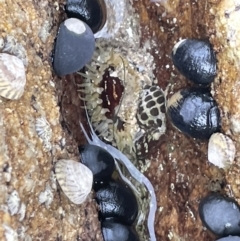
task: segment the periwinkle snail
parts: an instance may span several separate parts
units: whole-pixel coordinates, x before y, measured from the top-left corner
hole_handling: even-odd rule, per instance
[[[95,39],[91,29],[90,30],[89,26],[80,20],[73,18],[71,18],[66,20],[60,25],[54,49],[53,62],[53,68],[55,72],[58,76],[62,76],[73,73],[79,70],[85,66],[91,59],[95,48]]]
[[[77,18],[87,23],[92,30],[94,34],[95,38],[108,38],[113,37],[118,30],[120,26],[123,21],[125,12],[126,4],[126,0],[117,0],[119,1],[113,0],[67,0],[65,8],[66,13],[68,17],[72,17]]]
[[[199,208],[199,214],[203,224],[212,232],[220,237],[224,237],[230,235],[240,235],[240,225],[239,227],[240,219],[240,208],[237,202],[233,199],[222,195],[217,193],[212,193],[207,196],[200,201]]]
[[[106,220],[102,222],[102,231],[104,239],[104,241],[137,241],[139,240],[135,233],[131,230],[131,228],[127,226],[116,222],[111,219],[110,220]]]
[[[106,10],[107,12],[105,1],[103,0],[67,0],[65,8],[66,13],[69,19],[70,18],[77,18],[85,22],[92,29],[93,33],[95,33],[101,29],[103,29],[102,28],[106,21]]]
[[[216,75],[216,59],[215,54],[209,42],[200,40],[192,39],[183,39],[176,44],[173,49],[172,54],[172,60],[177,69],[188,79],[197,84],[207,85],[211,83]]]
[[[209,92],[205,89],[199,88],[193,88],[191,89],[183,89],[174,94],[168,101],[167,106],[167,113],[172,122],[175,127],[184,133],[194,138],[204,139],[208,139],[212,134],[220,130],[220,112],[217,105],[216,101],[212,97]]]
[[[92,171],[94,178],[94,182],[100,182],[109,181],[113,172],[115,168],[114,159],[106,150],[98,146],[94,145],[86,144],[87,145],[79,146],[79,151],[81,159],[81,162],[85,165]]]
[[[115,218],[113,219],[124,224],[131,225],[135,220],[138,214],[138,204],[135,196],[130,188],[126,185],[119,182],[114,181],[110,181],[107,185],[103,185],[96,193],[96,198],[100,208],[100,215],[102,219],[111,218]]]
[[[227,237],[221,238],[215,241],[240,241],[240,237],[236,236],[229,236]]]

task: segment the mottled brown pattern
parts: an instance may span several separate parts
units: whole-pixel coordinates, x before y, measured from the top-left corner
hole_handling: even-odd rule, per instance
[[[22,1],[2,0],[0,4],[1,14],[0,25],[1,39],[11,35],[26,51],[28,62],[26,69],[27,82],[23,96],[17,101],[0,100],[0,189],[0,240],[48,240],[52,241],[61,240],[102,241],[102,237],[98,217],[97,205],[94,199],[94,194],[90,195],[87,201],[82,205],[73,205],[65,196],[52,177],[53,163],[61,158],[78,158],[78,154],[76,140],[77,134],[75,135],[66,128],[62,128],[61,124],[65,118],[61,117],[61,113],[67,114],[67,110],[79,105],[71,100],[79,100],[78,96],[70,95],[73,99],[64,99],[65,91],[58,86],[66,87],[64,81],[56,80],[57,92],[54,86],[51,61],[54,40],[59,24],[65,16],[63,12],[63,1]],[[52,148],[51,152],[44,152],[42,142],[35,130],[36,119],[43,116],[49,123],[52,130],[51,144]],[[27,207],[22,219],[19,213],[11,216],[7,201],[8,197],[15,189],[18,193],[21,203]],[[40,203],[40,194],[49,188],[50,203],[47,205],[45,201]],[[80,120],[77,110],[74,119]],[[66,106],[66,112],[61,111],[62,105]],[[71,83],[69,86],[76,89]],[[82,135],[77,135],[80,140]]]

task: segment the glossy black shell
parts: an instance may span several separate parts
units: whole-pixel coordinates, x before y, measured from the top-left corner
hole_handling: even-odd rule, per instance
[[[80,159],[82,163],[88,167],[92,172],[94,176],[94,182],[100,182],[109,181],[113,172],[115,168],[115,164],[114,159],[110,153],[109,153],[104,149],[98,146],[87,144],[88,145],[79,146]]]
[[[213,133],[220,131],[220,112],[217,105],[216,101],[212,97],[208,91],[209,90],[198,88],[192,89],[183,89],[174,94],[168,101],[167,108],[167,113],[170,119],[174,126],[184,133],[194,138],[204,139],[208,139]]]
[[[113,181],[111,181],[106,185],[105,185],[99,189],[96,193],[96,198],[100,208],[100,219],[112,218],[116,221],[124,224],[131,225],[135,220],[138,214],[138,204],[136,198],[131,189],[127,186],[121,183]]]
[[[200,40],[190,39],[185,39],[178,42],[174,47],[172,53],[172,60],[177,69],[188,79],[192,81],[197,84],[207,85],[211,83],[216,75],[216,59],[215,54],[209,42]]]
[[[95,33],[100,30],[104,25],[106,21],[106,6],[104,0],[68,0],[65,7],[66,15],[67,13],[68,18],[77,18],[83,21],[88,24],[88,26],[92,29],[93,33]]]
[[[216,240],[217,241],[240,241],[240,237],[236,236],[229,236],[227,237],[226,237]]]
[[[114,222],[113,220],[106,220],[101,223],[102,228],[102,232],[104,239],[104,241],[139,241],[138,237],[136,235],[131,229],[131,228],[122,224]]]
[[[199,214],[204,226],[205,226],[215,234],[221,237],[232,235],[240,235],[240,208],[235,200],[221,195],[217,193],[210,194],[202,199],[199,205]]]
[[[60,25],[58,33],[55,44],[53,58],[53,68],[55,72],[58,76],[62,76],[73,73],[79,70],[85,66],[91,60],[93,53],[95,49],[95,39],[93,34],[90,28],[82,21],[77,19],[72,18],[66,20]]]

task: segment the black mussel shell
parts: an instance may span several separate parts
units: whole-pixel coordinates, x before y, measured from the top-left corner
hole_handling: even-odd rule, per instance
[[[106,185],[105,185],[99,189],[96,193],[96,198],[100,208],[100,219],[112,218],[116,221],[124,224],[131,225],[135,220],[138,214],[138,204],[136,198],[131,189],[127,186],[119,182],[111,181]]]
[[[207,89],[194,88],[192,89],[183,89],[174,94],[168,101],[167,108],[167,112],[174,126],[184,133],[194,138],[203,139],[207,139],[214,133],[220,131],[220,112],[216,102],[211,95]]]
[[[199,206],[199,211],[200,217],[204,226],[205,226],[215,234],[221,237],[232,235],[240,235],[240,207],[234,199],[226,197],[217,193],[212,193],[214,194],[210,194],[201,200]]]
[[[62,76],[73,73],[79,70],[85,66],[91,60],[93,53],[95,49],[95,39],[93,34],[91,30],[85,23],[80,20],[73,18],[71,18],[66,20],[60,25],[58,34],[56,39],[53,57],[53,68],[55,72],[58,76]]]
[[[94,182],[100,182],[109,181],[113,172],[115,168],[115,163],[114,159],[111,154],[104,149],[98,146],[87,144],[88,145],[79,146],[79,151],[82,163],[88,167],[92,172],[94,177]]]
[[[227,237],[226,237],[216,240],[217,241],[240,241],[240,237],[236,236],[229,236]]]
[[[215,54],[209,42],[200,40],[190,39],[185,39],[178,42],[174,47],[172,53],[172,59],[173,63],[180,72],[182,74],[188,79],[192,81],[197,84],[207,85],[211,83],[216,75],[216,59]]]
[[[93,33],[95,33],[102,29],[106,21],[106,14],[107,16],[106,9],[106,5],[104,0],[67,0],[67,2],[65,8],[66,13],[69,19],[70,18],[77,18],[85,22],[92,29]]]
[[[138,237],[136,235],[131,229],[131,228],[122,224],[114,222],[113,220],[106,220],[101,223],[102,228],[102,232],[104,240],[105,241],[139,241]]]

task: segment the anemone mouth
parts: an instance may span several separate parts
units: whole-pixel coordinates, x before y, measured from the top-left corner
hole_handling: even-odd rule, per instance
[[[84,78],[83,83],[79,85],[80,98],[84,100],[94,128],[97,133],[105,140],[116,146],[121,150],[127,149],[131,154],[134,150],[133,140],[137,131],[136,122],[137,105],[140,93],[142,89],[142,76],[135,70],[130,65],[128,61],[125,57],[114,51],[109,47],[103,47],[98,44],[91,63],[87,65],[84,72],[80,73]]]
[[[115,70],[114,66],[109,66],[107,69],[106,68],[102,77],[102,81],[99,83],[99,87],[103,89],[99,97],[103,100],[101,105],[103,109],[108,109],[109,111],[105,113],[106,117],[113,120],[116,114],[117,110],[115,110],[120,104],[121,100],[123,96],[124,90],[123,80],[114,75]]]

